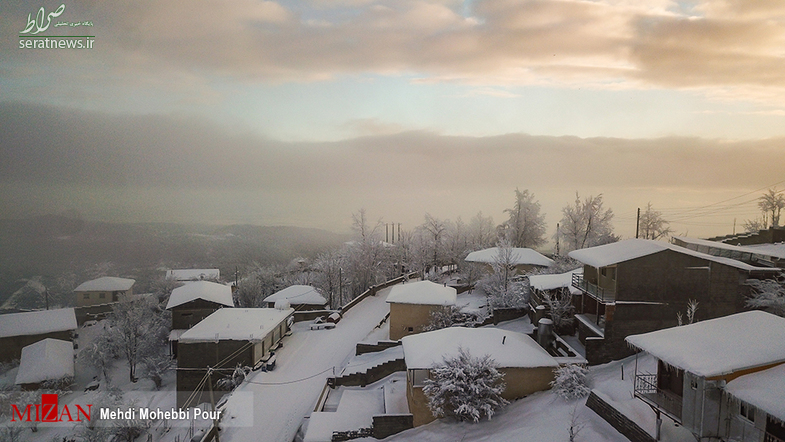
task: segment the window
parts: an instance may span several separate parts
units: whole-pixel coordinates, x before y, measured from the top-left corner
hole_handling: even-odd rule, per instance
[[[750,422],[754,422],[755,418],[755,408],[752,406],[742,401],[740,404],[739,414],[744,418]]]
[[[413,332],[414,328],[412,327],[408,327],[407,330],[409,332]]]
[[[106,293],[100,293],[99,296],[100,299],[105,299],[106,297]]]
[[[90,295],[89,293],[85,293],[83,296],[83,299],[87,300],[90,299]]]

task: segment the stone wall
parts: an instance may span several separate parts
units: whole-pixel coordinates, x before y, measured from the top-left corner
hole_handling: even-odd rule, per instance
[[[356,355],[360,355],[362,354],[382,351],[387,349],[393,347],[401,345],[400,341],[387,340],[383,340],[376,343],[358,343],[356,346]]]
[[[632,442],[656,442],[655,439],[634,422],[603,400],[592,391],[587,399],[586,406],[591,409]]]

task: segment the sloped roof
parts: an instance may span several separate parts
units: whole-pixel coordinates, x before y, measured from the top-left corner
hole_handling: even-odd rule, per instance
[[[65,309],[44,310],[0,315],[0,337],[21,336],[34,335],[74,330],[78,327],[74,309],[72,308],[63,308]]]
[[[136,280],[132,279],[107,276],[84,282],[74,289],[75,292],[112,291],[125,291],[130,289],[134,284]]]
[[[559,363],[531,338],[525,334],[494,328],[477,328],[451,327],[444,329],[407,336],[402,338],[403,350],[407,369],[426,369],[443,362],[445,357],[453,357],[458,355],[461,348],[465,350],[474,357],[481,357],[487,354],[495,361],[498,367],[505,368],[514,368],[557,367]]]
[[[19,384],[38,383],[48,380],[52,380],[74,375],[74,350],[72,342],[48,338],[22,348],[19,370],[14,383]]]
[[[216,303],[231,307],[234,307],[231,289],[229,286],[208,281],[194,281],[172,290],[166,309],[170,309],[188,302],[199,299]]]
[[[530,248],[512,248],[512,261],[514,265],[533,265],[549,267],[553,264],[552,260]],[[465,259],[468,262],[476,262],[480,263],[493,264],[497,258],[499,251],[498,246],[469,253]]]
[[[739,377],[727,383],[725,389],[730,395],[763,410],[781,421],[785,421],[785,363],[772,368]]]
[[[737,260],[709,255],[665,242],[643,239],[629,239],[585,249],[576,250],[569,253],[570,257],[590,266],[599,268],[635,259],[668,250],[683,254],[697,257],[708,261],[715,262],[747,271],[757,271],[776,272],[780,269],[752,266]]]
[[[409,282],[393,286],[387,297],[386,302],[391,303],[410,304],[433,305],[441,305],[446,306],[451,305],[455,305],[457,297],[457,291],[455,288],[446,286],[429,281],[418,281],[416,282]]]
[[[292,285],[269,296],[262,301],[265,302],[275,302],[279,300],[288,300],[292,304],[323,305],[327,303],[326,299],[318,293],[314,287],[305,285]]]
[[[566,273],[554,274],[530,275],[529,277],[530,286],[538,290],[545,291],[560,288],[569,288],[571,293],[576,294],[581,293],[580,290],[572,286],[572,278],[573,274],[583,274],[583,268],[579,268]]]
[[[692,324],[627,337],[626,341],[631,345],[653,355],[667,364],[704,377],[718,376],[742,370],[785,361],[785,318],[761,311],[750,311],[703,321]]]
[[[166,279],[173,279],[179,281],[196,281],[208,279],[212,280],[216,280],[220,278],[220,273],[219,269],[174,269],[172,270],[167,270],[166,275]]]
[[[276,327],[293,313],[294,309],[252,308],[247,309],[233,308],[224,308],[216,311],[181,335],[179,339],[179,343],[198,342],[213,342],[221,340],[260,341]]]

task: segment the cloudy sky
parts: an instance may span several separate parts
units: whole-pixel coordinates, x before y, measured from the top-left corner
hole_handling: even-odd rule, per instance
[[[541,202],[551,230],[575,195],[603,194],[616,215],[617,233],[634,237],[636,209],[650,201],[670,219],[677,232],[700,236],[730,233],[734,224],[758,216],[754,200],[767,186],[785,187],[785,5],[781,0],[673,1],[663,0],[529,1],[310,0],[300,1],[181,1],[13,0],[0,3],[0,200],[5,218],[73,209],[89,220],[285,224],[348,231],[351,213],[364,206],[371,217],[414,227],[426,212],[441,218],[469,220],[478,210],[500,222],[516,188],[531,190]],[[22,49],[28,39],[91,35],[93,49]],[[45,16],[66,5],[45,31],[22,33],[43,6]]]

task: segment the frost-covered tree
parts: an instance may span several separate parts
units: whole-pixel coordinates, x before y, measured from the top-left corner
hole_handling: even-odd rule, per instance
[[[661,212],[654,210],[650,201],[647,205],[646,209],[640,216],[639,229],[641,238],[646,239],[657,240],[672,235],[673,231],[669,226],[669,222],[663,219]]]
[[[753,291],[752,295],[746,302],[747,306],[753,308],[758,308],[763,309],[780,316],[785,317],[785,285],[782,281],[784,276],[781,273],[779,280],[773,279],[760,280],[754,279],[747,280],[746,284],[752,287]]]
[[[220,379],[217,381],[216,385],[218,389],[229,391],[233,390],[244,382],[248,374],[252,372],[252,367],[244,366],[238,364],[231,375]]]
[[[515,261],[513,251],[509,241],[506,238],[499,241],[497,247],[499,251],[491,265],[493,270],[491,274],[479,281],[477,285],[481,288],[488,297],[492,306],[502,308],[506,307],[521,308],[528,306],[529,293],[528,280],[524,278],[515,278]]]
[[[535,200],[535,196],[526,189],[520,192],[516,187],[515,192],[515,202],[513,207],[504,211],[510,217],[502,225],[505,235],[513,247],[526,247],[530,248],[540,246],[546,242],[545,238],[546,232],[545,214],[540,213],[541,207],[539,202]]]
[[[474,314],[464,313],[459,307],[452,305],[454,306],[444,306],[431,311],[428,324],[423,329],[423,331],[431,331],[438,330],[454,326],[454,325],[469,326],[473,326],[482,321]]]
[[[354,239],[348,246],[344,254],[346,258],[348,268],[343,269],[347,272],[350,283],[350,298],[356,297],[383,278],[392,262],[389,258],[387,247],[382,241],[380,230],[383,223],[379,219],[372,227],[363,208],[356,213],[352,215],[352,229],[354,233]]]
[[[313,284],[319,291],[325,295],[330,304],[330,308],[336,308],[343,303],[339,298],[342,293],[342,287],[345,283],[343,280],[343,268],[346,264],[344,257],[338,250],[329,250],[319,255],[314,262],[313,268],[315,272]]]
[[[255,262],[246,271],[247,275],[238,281],[237,288],[233,294],[234,303],[237,307],[250,308],[265,307],[263,300],[284,286],[281,276],[284,272],[283,266],[277,265],[263,266]]]
[[[614,236],[611,222],[614,216],[612,210],[603,208],[603,195],[590,196],[582,200],[577,192],[574,204],[566,206],[562,209],[563,215],[558,232],[558,239],[562,241],[567,251],[591,247],[618,241],[620,237]]]
[[[548,292],[543,292],[542,299],[543,302],[547,307],[556,329],[560,330],[571,325],[574,321],[573,313],[574,311],[574,307],[572,303],[572,295],[568,289],[563,288],[553,295]]]
[[[447,231],[448,221],[438,219],[426,212],[424,223],[420,227],[425,234],[431,253],[431,266],[437,266],[442,264],[442,259],[445,236]]]
[[[566,400],[572,400],[587,396],[591,390],[589,383],[589,370],[582,366],[574,364],[569,364],[558,368],[554,370],[555,378],[550,384],[555,394]]]
[[[769,218],[771,222],[771,226],[774,227],[779,226],[779,222],[782,209],[785,209],[785,193],[782,191],[778,191],[775,189],[768,189],[767,193],[760,197],[758,201],[758,205],[761,211],[764,215],[764,219]]]
[[[163,378],[166,373],[173,369],[173,361],[170,355],[161,347],[156,351],[148,352],[141,360],[144,366],[142,372],[143,376],[153,381],[156,390],[160,390],[163,385]]]
[[[743,225],[744,231],[747,233],[756,233],[761,230],[765,230],[767,227],[767,222],[765,217],[762,219],[758,218],[751,220],[746,220]]]
[[[111,344],[116,346],[117,352],[125,358],[129,367],[129,377],[131,382],[137,382],[136,366],[145,356],[158,351],[160,347],[165,346],[167,341],[168,323],[164,314],[156,301],[149,298],[144,298],[133,301],[118,303],[113,308],[111,319]]]
[[[88,365],[96,369],[107,383],[111,382],[109,375],[109,370],[113,362],[117,357],[117,348],[112,341],[110,333],[105,332],[98,335],[93,341],[80,351],[79,356],[85,360]]]
[[[485,416],[490,420],[497,410],[509,403],[501,396],[506,386],[503,380],[503,373],[499,372],[493,359],[488,355],[481,357],[474,357],[461,347],[457,356],[451,357],[445,357],[443,362],[431,368],[430,373],[431,377],[424,382],[423,392],[428,398],[428,406],[435,417],[451,416],[461,421],[469,421],[477,422]]]
[[[484,217],[482,212],[478,212],[469,222],[467,229],[467,245],[469,250],[479,250],[491,247],[498,241],[497,233],[492,216]]]

